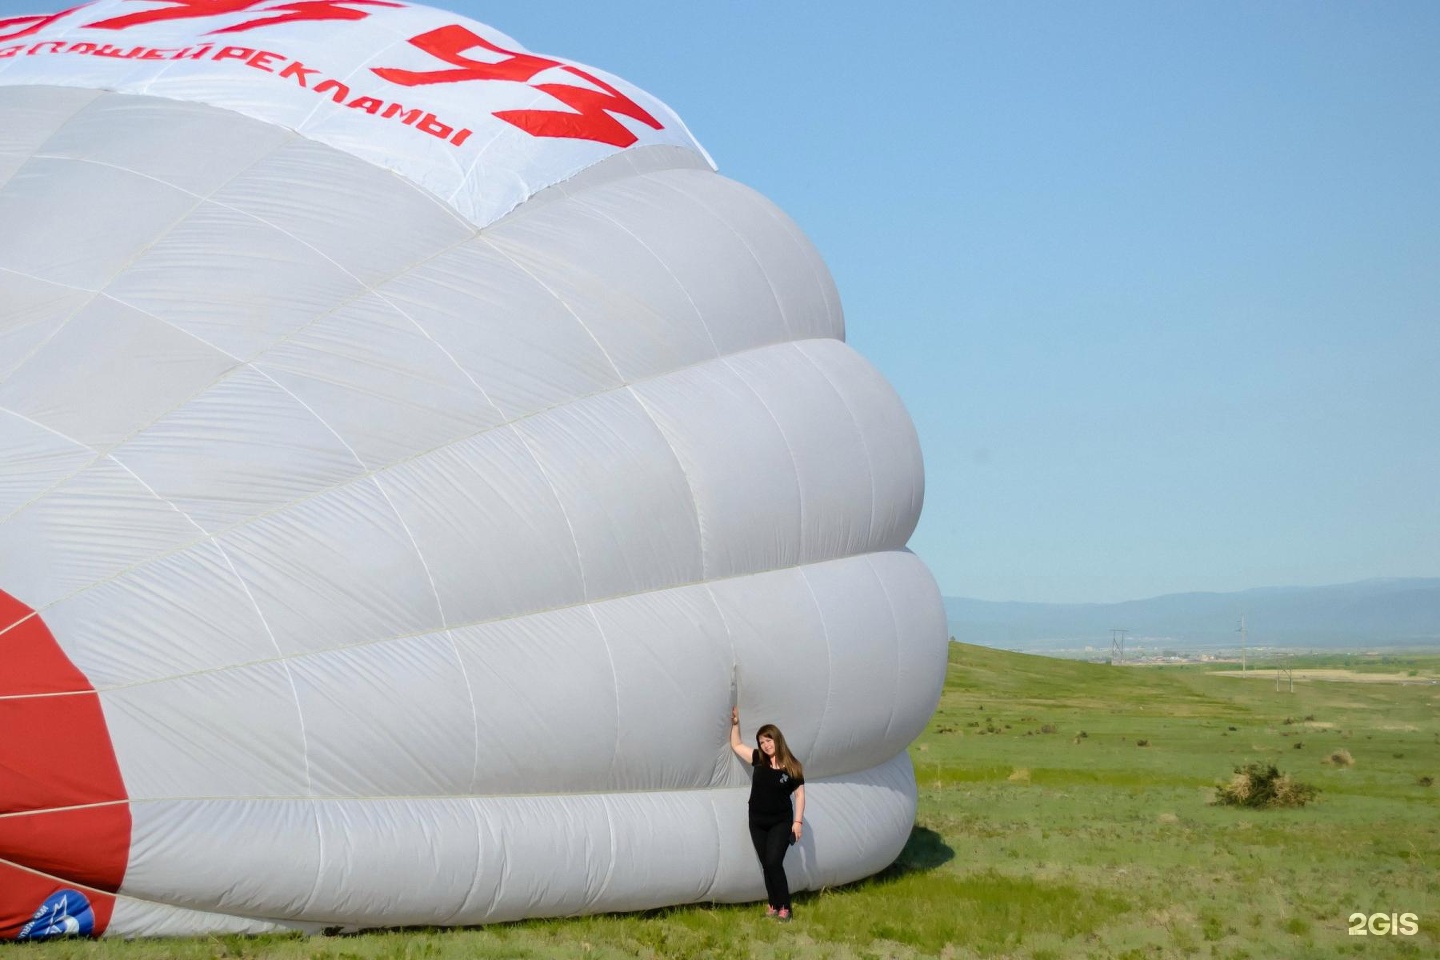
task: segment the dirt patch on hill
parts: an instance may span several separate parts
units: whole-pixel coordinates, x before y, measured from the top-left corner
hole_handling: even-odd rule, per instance
[[[1293,672],[1293,679],[1298,682],[1304,680],[1317,681],[1433,685],[1440,683],[1436,678],[1427,676],[1411,676],[1405,673],[1383,673],[1361,672],[1337,668],[1296,668]],[[1284,681],[1290,678],[1285,672],[1272,669],[1255,669],[1242,672],[1238,670],[1224,671],[1215,671],[1210,675],[1274,680],[1278,671]]]

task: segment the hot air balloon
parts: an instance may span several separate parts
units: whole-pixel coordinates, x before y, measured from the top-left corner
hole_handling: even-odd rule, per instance
[[[845,342],[840,304],[826,266],[793,222],[760,195],[720,175],[672,110],[612,74],[526,50],[499,31],[444,11],[385,0],[107,0],[58,12],[0,20],[0,938],[463,924],[763,896],[744,821],[748,772],[727,749],[729,710],[781,724],[808,768],[810,828],[787,862],[797,890],[854,881],[891,863],[910,834],[917,792],[906,748],[934,711],[943,677],[947,632],[936,586],[906,544],[922,506],[923,470],[915,432],[893,389]]]

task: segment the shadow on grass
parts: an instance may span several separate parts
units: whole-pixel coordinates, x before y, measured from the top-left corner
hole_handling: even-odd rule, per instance
[[[918,825],[913,827],[907,842],[894,863],[876,877],[897,877],[913,873],[933,870],[953,860],[955,856],[954,850],[946,844],[941,834],[933,830]]]
[[[861,891],[872,888],[888,886],[900,880],[930,872],[955,859],[955,852],[936,831],[918,825],[913,827],[908,839],[895,861],[878,873],[844,885],[837,889],[849,891]],[[795,892],[794,898],[798,902],[804,902],[826,894],[829,890],[823,889],[818,891]]]

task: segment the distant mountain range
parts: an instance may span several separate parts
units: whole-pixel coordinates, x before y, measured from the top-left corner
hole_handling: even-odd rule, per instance
[[[1429,646],[1440,647],[1440,578],[1374,579],[1334,586],[1262,588],[1230,593],[1185,593],[1111,604],[1051,604],[985,601],[956,597],[943,598],[952,636],[964,642],[1028,652],[1085,652],[1087,647],[1100,656],[1110,650],[1113,629],[1127,630],[1127,649],[1194,651],[1240,649],[1239,620],[1245,618],[1248,646],[1290,649],[1372,649]]]

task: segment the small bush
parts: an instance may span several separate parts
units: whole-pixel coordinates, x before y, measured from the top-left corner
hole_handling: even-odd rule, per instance
[[[1150,743],[1148,739],[1137,739],[1136,744],[1139,747],[1148,747]]]
[[[1314,799],[1318,792],[1315,787],[1297,782],[1287,774],[1282,773],[1273,765],[1255,762],[1236,768],[1230,781],[1217,783],[1215,798],[1211,805],[1223,805],[1262,809],[1300,807]]]
[[[1293,744],[1293,749],[1302,749],[1304,745],[1302,741],[1298,741]]]
[[[1324,762],[1337,766],[1346,767],[1350,766],[1354,764],[1354,759],[1348,750],[1342,748],[1331,753]]]
[[[1045,723],[1039,728],[1039,732],[1043,734],[1054,734],[1058,732],[1058,728],[1055,724]]]
[[[1425,787],[1431,787],[1434,783],[1433,777],[1426,775],[1417,778],[1416,783],[1418,786]]]
[[[1227,730],[1231,732],[1235,732],[1239,729],[1235,726],[1229,726],[1228,725]]]

